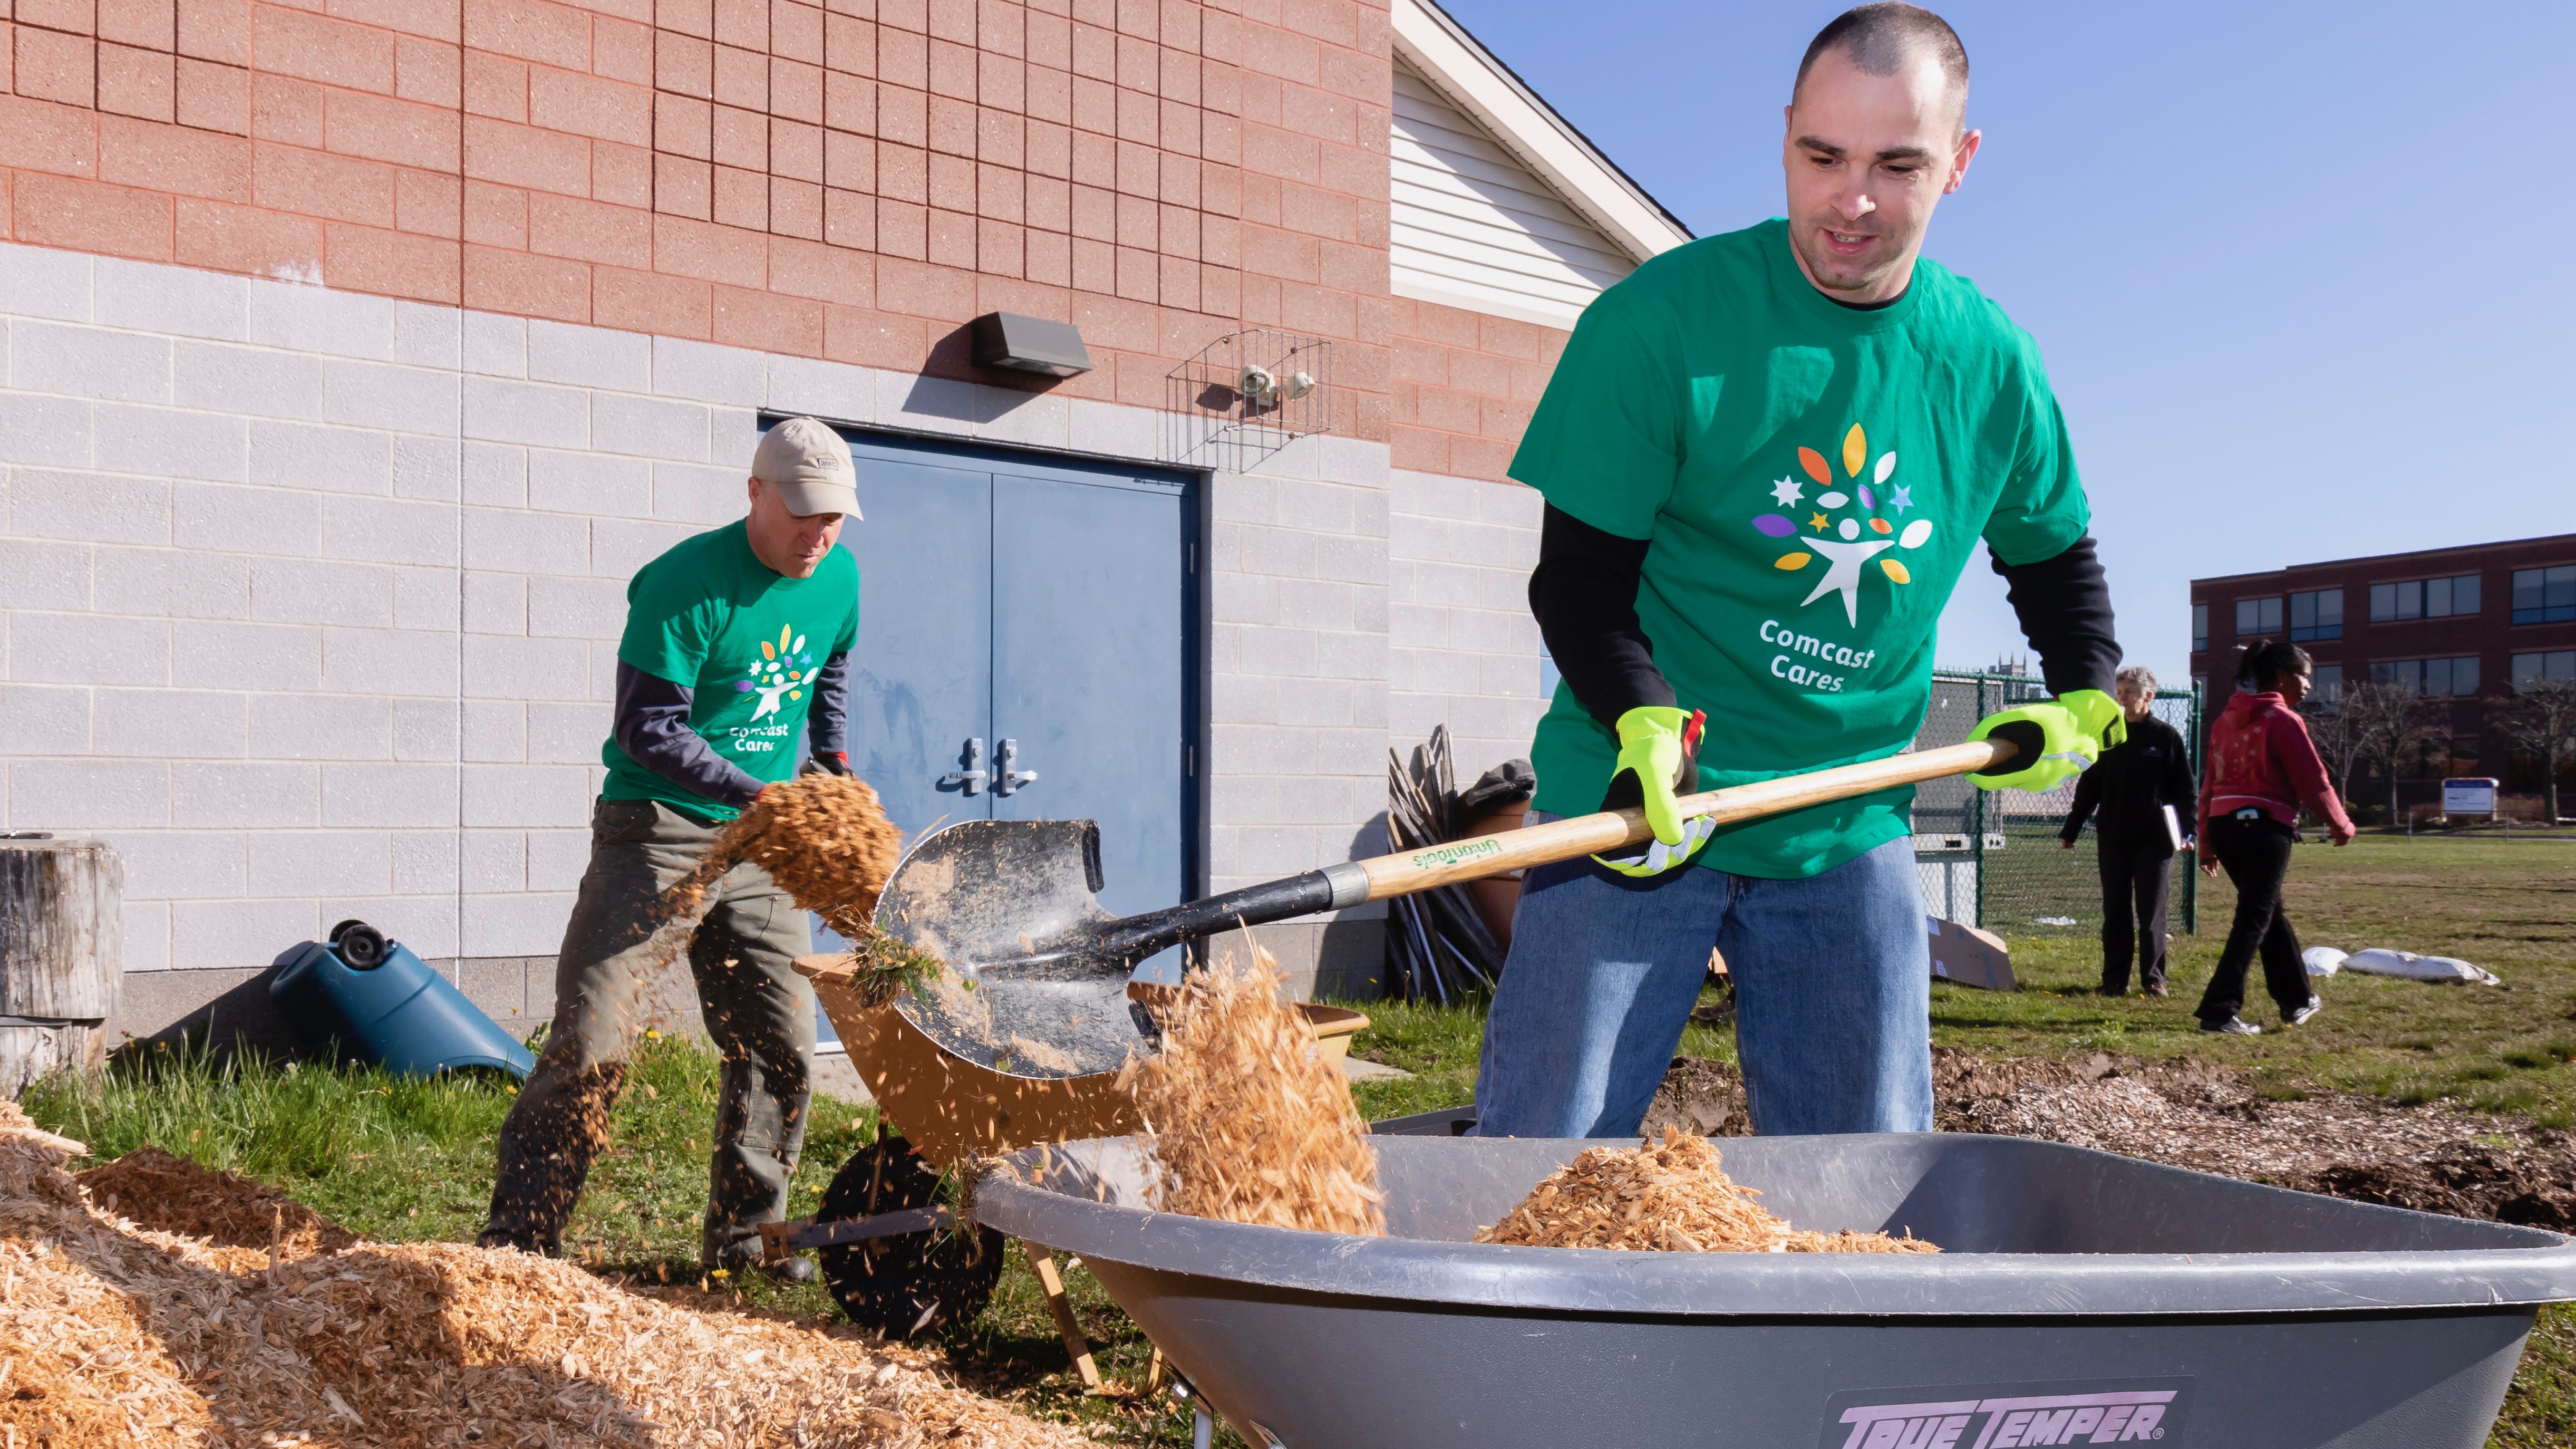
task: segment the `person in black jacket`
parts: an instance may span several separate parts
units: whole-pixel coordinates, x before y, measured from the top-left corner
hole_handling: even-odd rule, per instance
[[[2154,674],[2144,667],[2127,667],[2116,675],[2116,693],[2127,723],[2127,740],[2108,749],[2079,779],[2074,802],[2061,833],[2061,845],[2071,851],[2088,817],[2096,820],[2097,851],[2104,901],[2102,995],[2127,995],[2133,949],[2145,994],[2167,996],[2167,923],[2171,863],[2181,835],[2196,817],[2197,802],[2187,747],[2180,733],[2148,711],[2157,690]]]

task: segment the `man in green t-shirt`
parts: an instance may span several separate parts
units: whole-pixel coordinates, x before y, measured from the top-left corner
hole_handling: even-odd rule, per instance
[[[1492,1135],[1631,1135],[1676,1046],[1714,948],[1725,958],[1737,993],[1738,1043],[1754,1125],[1765,1133],[1929,1130],[1928,949],[1905,787],[1721,828],[1676,818],[1675,795],[1883,757],[1906,749],[1927,711],[1937,618],[1982,538],[2057,698],[1982,723],[2030,746],[2006,775],[1977,783],[2045,788],[2088,764],[2120,717],[2107,691],[2120,654],[2067,433],[2033,341],[1968,282],[1918,254],[1936,200],[1960,185],[1981,138],[1964,125],[1968,60],[1947,23],[1908,4],[1873,4],[1838,17],[1810,45],[1786,112],[1787,217],[1666,252],[1596,299],[1581,318],[1510,468],[1547,498],[1531,605],[1563,679],[1531,750],[1546,817],[1642,805],[1657,837],[1639,854],[1530,871],[1485,1040],[1477,1130]]]
[[[535,1070],[504,1124],[485,1244],[554,1253],[579,1195],[661,966],[648,949],[659,894],[699,864],[718,827],[798,767],[800,737],[811,742],[811,768],[847,774],[847,660],[858,626],[859,573],[849,552],[834,547],[845,519],[860,517],[849,447],[827,424],[797,417],[771,427],[754,453],[747,518],[683,541],[641,568],[628,587],[630,613],[619,647],[612,733],[601,750],[607,778],[593,814],[593,848],[559,955],[553,1024]],[[759,866],[740,864],[719,880],[688,950],[706,1027],[723,1054],[702,1252],[709,1271],[742,1272],[758,1261],[757,1223],[779,1219],[805,1131],[815,1033],[813,992],[791,964],[813,948],[805,915]],[[774,1271],[801,1281],[813,1270],[801,1257]]]

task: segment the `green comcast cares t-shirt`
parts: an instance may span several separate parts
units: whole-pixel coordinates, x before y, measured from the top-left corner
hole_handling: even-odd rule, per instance
[[[635,669],[695,690],[691,726],[723,757],[764,783],[792,776],[816,678],[829,655],[850,649],[856,637],[860,575],[850,552],[834,547],[809,579],[788,579],[762,564],[748,543],[744,521],[685,539],[643,567],[628,586],[629,614],[617,657]],[[736,808],[695,794],[637,763],[611,737],[603,747],[606,799],[660,801],[701,820],[722,821],[740,814]]]
[[[1890,755],[1912,739],[1928,706],[1936,622],[1980,536],[2009,565],[2047,560],[2084,535],[2089,511],[2036,344],[1966,280],[1923,259],[1901,299],[1875,311],[1833,304],[1804,279],[1779,219],[1663,253],[1593,301],[1581,318],[1508,471],[1561,510],[1607,533],[1650,541],[1636,605],[1643,628],[1682,708],[1707,711],[1698,788],[1710,789]],[[1722,828],[1696,859],[1710,867],[1765,879],[1810,877],[1910,831],[1910,786]],[[1568,815],[1599,808],[1618,743],[1560,684],[1532,746],[1540,809]]]

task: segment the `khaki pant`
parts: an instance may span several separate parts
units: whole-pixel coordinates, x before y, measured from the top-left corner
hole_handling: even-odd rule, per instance
[[[535,1069],[501,1129],[495,1187],[483,1242],[555,1253],[598,1150],[662,964],[648,958],[658,896],[702,860],[715,830],[659,803],[601,799],[594,805],[592,854],[560,950],[552,1027]],[[756,1241],[758,1222],[779,1220],[806,1129],[815,1034],[813,989],[790,964],[813,949],[807,917],[762,868],[742,863],[718,881],[687,952],[707,1029],[723,1055],[702,1249],[711,1266],[724,1250]]]

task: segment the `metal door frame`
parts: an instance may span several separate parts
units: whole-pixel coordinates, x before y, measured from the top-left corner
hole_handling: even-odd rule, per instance
[[[997,469],[1064,481],[1096,483],[1104,468],[1179,486],[1185,552],[1181,609],[1183,771],[1181,797],[1182,900],[1208,894],[1212,857],[1210,662],[1208,642],[1213,632],[1213,599],[1206,562],[1212,555],[1212,509],[1208,504],[1211,473],[1115,456],[1013,446],[889,428],[812,413],[852,443],[988,465]],[[800,414],[762,407],[757,416],[760,431]]]

